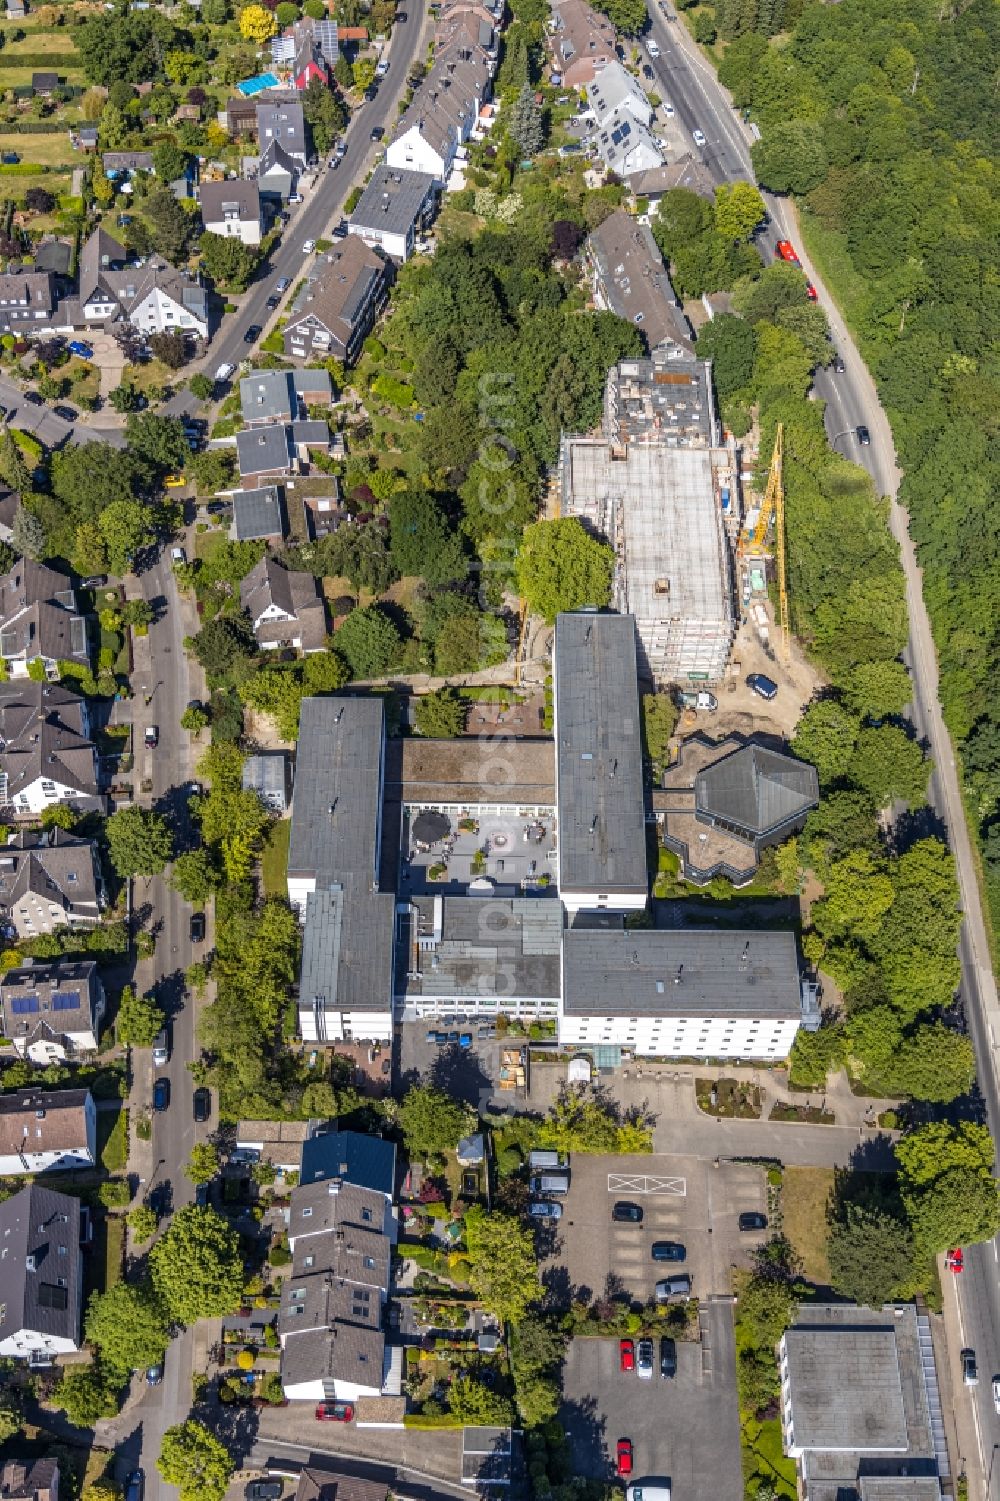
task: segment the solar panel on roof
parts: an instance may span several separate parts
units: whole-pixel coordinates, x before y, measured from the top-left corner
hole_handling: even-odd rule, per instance
[[[13,1014],[18,1015],[33,1014],[39,1012],[39,1001],[37,995],[16,996],[11,999],[11,1009]]]
[[[52,998],[52,1010],[57,1011],[80,1010],[80,992],[74,991],[54,994]]]
[[[66,1310],[68,1306],[68,1289],[49,1283],[43,1282],[39,1285],[38,1296],[39,1306],[60,1310]]]

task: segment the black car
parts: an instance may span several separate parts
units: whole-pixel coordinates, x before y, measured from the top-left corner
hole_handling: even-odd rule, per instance
[[[251,324],[247,329],[244,335],[244,342],[248,344],[253,344],[260,337],[262,330],[261,325]]]
[[[143,1469],[137,1469],[129,1474],[126,1484],[125,1501],[143,1501],[144,1491],[144,1473]]]
[[[670,1241],[657,1241],[651,1245],[651,1258],[657,1262],[684,1262],[686,1258],[686,1249],[683,1244]]]
[[[22,398],[28,403],[34,406],[40,406],[44,405],[43,399],[36,391],[25,391]]]
[[[747,686],[757,695],[767,700],[771,700],[776,697],[778,690],[777,684],[767,675],[760,673],[751,673],[746,679]]]
[[[81,583],[81,588],[92,590],[102,588],[107,585],[108,580],[106,575],[94,575],[83,579]]]
[[[267,298],[266,307],[271,310],[276,309],[280,303],[280,298],[277,294],[273,294]]]
[[[348,234],[348,225],[346,219],[341,219],[332,231],[333,238],[346,238]]]
[[[374,142],[381,141],[385,133],[384,127],[380,126],[374,126],[370,133],[370,139]]]
[[[245,1495],[246,1501],[279,1501],[284,1489],[284,1481],[276,1479],[263,1479],[252,1481],[246,1486]]]
[[[866,425],[858,425],[856,429],[856,434],[859,445],[864,446],[870,446],[871,442],[870,433]]]
[[[767,1216],[760,1212],[744,1212],[739,1215],[738,1222],[739,1230],[743,1232],[751,1232],[767,1230],[768,1225]]]
[[[671,1338],[665,1336],[660,1338],[660,1348],[659,1352],[661,1377],[668,1380],[675,1375],[677,1366],[675,1341]]]
[[[612,1211],[612,1222],[639,1224],[643,1222],[643,1209],[637,1204],[621,1201],[614,1204]]]
[[[209,1119],[211,1108],[211,1096],[208,1087],[200,1087],[194,1091],[193,1102],[193,1115],[196,1123],[204,1123]]]
[[[56,405],[53,409],[56,415],[68,422],[75,422],[78,418],[78,414],[73,408],[66,405]]]
[[[153,1095],[153,1109],[157,1112],[163,1112],[168,1108],[170,1096],[170,1080],[164,1076],[160,1076],[155,1080]]]
[[[842,356],[838,354],[834,359],[832,367],[835,373],[840,374],[844,373],[846,369],[845,361]]]
[[[205,914],[200,912],[196,912],[192,914],[190,921],[190,941],[193,943],[200,943],[204,941],[206,929]]]

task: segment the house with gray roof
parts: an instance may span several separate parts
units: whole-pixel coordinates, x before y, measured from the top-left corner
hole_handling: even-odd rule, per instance
[[[665,772],[662,789],[653,794],[653,808],[661,820],[663,844],[681,857],[684,879],[703,886],[720,874],[738,886],[752,881],[762,849],[781,843],[801,829],[809,811],[819,805],[819,787],[816,769],[804,761],[777,752],[734,733],[718,743],[699,733],[682,741],[676,762]]]
[[[272,485],[258,488],[237,491],[232,494],[233,519],[231,529],[232,540],[240,541],[257,540],[280,543],[287,531],[287,521],[281,489]]]
[[[64,801],[79,809],[104,809],[106,800],[99,795],[97,751],[91,737],[89,702],[56,682],[37,682],[27,678],[15,678],[0,685],[0,807],[14,817],[36,816],[46,807]]]
[[[927,1314],[908,1304],[893,1304],[879,1310],[845,1304],[803,1306],[779,1343],[782,1436],[785,1453],[797,1462],[802,1501],[840,1501],[849,1496],[864,1501],[940,1501],[942,1480],[950,1481],[951,1467],[946,1444],[936,1362]]]
[[[205,230],[227,238],[238,238],[243,245],[255,246],[260,244],[263,228],[259,187],[256,182],[233,178],[220,181],[207,181],[200,184],[199,197],[202,220]]]
[[[584,88],[605,67],[615,60],[615,32],[612,23],[584,0],[553,0],[549,41],[554,69],[558,74],[565,88]]]
[[[620,178],[630,181],[634,174],[647,172],[660,166],[663,161],[662,151],[648,126],[637,118],[629,104],[623,103],[608,115],[589,138],[606,167]],[[598,75],[599,82],[604,75]]]
[[[283,563],[266,554],[240,584],[241,605],[249,614],[258,645],[267,650],[294,648],[305,653],[325,650],[327,634],[325,608],[316,579],[312,574],[288,569]]]
[[[242,778],[242,789],[255,791],[269,809],[280,816],[287,812],[291,799],[291,764],[288,754],[282,751],[267,751],[248,756],[243,763]]]
[[[358,233],[339,241],[316,261],[307,281],[296,299],[283,330],[285,354],[295,358],[325,358],[331,356],[345,363],[353,362],[387,299],[393,275],[391,263],[381,250],[370,247]]]
[[[253,371],[240,381],[241,413],[246,427],[254,427],[274,422],[289,423],[306,418],[308,407],[315,405],[330,405],[332,398],[332,384],[327,370],[300,369],[292,371],[265,370]]]
[[[18,937],[34,937],[64,926],[89,926],[98,922],[105,902],[105,890],[95,841],[74,836],[57,826],[46,830],[19,833],[10,837],[6,845],[0,847],[0,917],[15,930]]]
[[[592,232],[585,243],[584,260],[590,278],[595,307],[611,311],[632,323],[644,334],[650,349],[665,341],[671,341],[690,355],[694,347],[689,326],[676,297],[661,255],[648,225],[640,223],[622,210],[617,210]]]
[[[75,593],[68,578],[43,564],[19,557],[5,575],[0,576],[0,653],[13,677],[27,676],[29,663],[40,660],[49,674],[55,674],[59,662],[65,659],[89,668],[89,653],[85,618],[78,613]]]
[[[287,476],[295,467],[295,455],[291,440],[290,426],[283,424],[273,424],[252,429],[245,429],[236,434],[237,460],[241,480],[257,481]]]
[[[350,217],[349,232],[396,261],[405,262],[412,254],[418,232],[431,220],[436,202],[437,192],[435,177],[430,173],[384,163],[377,167]]]
[[[283,203],[294,193],[301,167],[297,159],[291,156],[277,140],[271,140],[263,147],[255,165],[256,179],[262,198]]]
[[[715,195],[715,182],[710,172],[699,159],[689,153],[670,163],[638,172],[631,173],[629,177],[629,188],[636,197],[643,197],[648,201],[650,212],[656,207],[664,194],[676,188],[685,188],[714,203]]]
[[[81,1208],[79,1199],[33,1183],[0,1204],[0,1243],[8,1253],[0,1260],[0,1357],[24,1360],[30,1365],[49,1366],[57,1355],[71,1353],[79,1349],[82,1287]]]
[[[648,889],[635,626],[633,617],[586,609],[557,616],[553,654],[553,697],[558,829],[558,883],[561,900],[570,914],[582,909],[639,910],[646,906]]]
[[[0,274],[0,332],[26,335],[35,330],[42,330],[55,326],[56,300],[54,278],[48,270],[34,269]]]
[[[307,165],[308,151],[305,121],[301,102],[294,98],[283,98],[272,101],[257,103],[257,132],[262,158],[270,145],[276,145],[301,169]]]
[[[73,326],[109,325],[120,319],[131,322],[141,333],[176,331],[207,340],[209,332],[207,292],[201,282],[180,271],[159,255],[148,256],[142,266],[131,263],[124,247],[102,228],[96,229],[81,248],[78,298],[61,305]]]
[[[585,91],[587,102],[594,115],[597,128],[601,129],[617,112],[627,113],[638,123],[647,127],[651,125],[654,112],[640,81],[616,59],[600,70],[586,86]]]
[[[0,1177],[93,1167],[97,1162],[96,1106],[89,1089],[51,1090],[29,1088],[0,1095]]]
[[[146,151],[132,151],[120,150],[104,152],[102,156],[102,164],[106,175],[109,179],[116,180],[121,177],[128,176],[137,171],[155,174],[152,152]]]
[[[299,1471],[294,1501],[387,1501],[388,1492],[386,1484],[334,1473],[322,1468],[311,1466]]]
[[[461,151],[477,123],[482,104],[489,98],[493,69],[492,61],[480,46],[463,43],[436,55],[429,71],[400,120],[395,134],[386,151],[386,162],[390,167],[425,173],[431,176],[439,189],[445,189]]]
[[[106,1005],[105,992],[96,963],[92,960],[54,960],[29,959],[0,976],[0,1013],[4,1035],[13,1045],[18,1055],[40,1065],[74,1059],[96,1050]]]
[[[396,1179],[396,1147],[390,1139],[352,1130],[334,1130],[321,1127],[310,1134],[303,1148],[301,1167],[301,1180],[304,1184],[338,1179],[381,1195],[389,1205],[394,1200]]]
[[[5,1460],[0,1470],[0,1501],[59,1501],[59,1465],[57,1459],[26,1459],[12,1458]]]

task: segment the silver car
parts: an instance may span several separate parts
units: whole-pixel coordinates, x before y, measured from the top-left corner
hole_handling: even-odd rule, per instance
[[[545,1201],[537,1201],[530,1203],[528,1211],[529,1215],[535,1219],[557,1221],[562,1217],[562,1206],[557,1203]]]
[[[651,1380],[653,1375],[653,1344],[651,1340],[644,1339],[639,1341],[636,1347],[636,1372],[641,1379]]]

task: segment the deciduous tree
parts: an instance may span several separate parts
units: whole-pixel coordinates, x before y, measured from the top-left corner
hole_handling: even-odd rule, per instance
[[[239,1302],[242,1288],[242,1263],[238,1237],[226,1221],[210,1209],[188,1204],[177,1211],[167,1230],[150,1252],[150,1271],[154,1288],[172,1322],[191,1324],[201,1318],[220,1316],[232,1312]]]
[[[525,530],[517,558],[517,581],[519,590],[530,609],[551,624],[560,612],[578,609],[585,605],[604,607],[610,599],[613,553],[611,547],[590,537],[576,517],[534,523]]]
[[[163,1310],[147,1283],[119,1281],[102,1294],[93,1295],[88,1306],[84,1326],[85,1339],[98,1349],[103,1368],[122,1384],[133,1371],[157,1364],[163,1360],[169,1339],[167,1321]],[[153,1214],[153,1231],[157,1221]]]
[[[468,701],[462,698],[454,689],[446,687],[416,699],[414,711],[416,728],[421,735],[431,738],[450,739],[460,736],[464,731],[469,709]]]
[[[426,1083],[412,1086],[407,1092],[399,1106],[397,1118],[410,1157],[424,1159],[428,1156],[453,1150],[459,1141],[475,1127],[476,1121],[475,1113],[470,1108],[433,1085]]]
[[[883,1208],[849,1203],[831,1228],[827,1246],[832,1285],[836,1291],[860,1305],[879,1309],[886,1302],[909,1297],[914,1289],[915,1248],[912,1234],[907,1224]]]
[[[190,1419],[179,1425],[167,1429],[163,1437],[157,1468],[164,1481],[179,1488],[181,1501],[222,1501],[235,1468],[230,1452],[202,1423]],[[268,14],[262,7],[254,5],[246,8]]]
[[[166,818],[162,815],[135,805],[120,809],[108,819],[105,829],[110,859],[118,874],[125,878],[137,875],[149,876],[161,873],[173,855],[173,837]]]
[[[539,1298],[541,1292],[532,1232],[519,1219],[494,1211],[487,1213],[477,1206],[469,1210],[466,1216],[466,1239],[470,1284],[486,1309],[508,1324],[516,1324],[522,1321],[530,1304]]]
[[[149,996],[138,994],[132,986],[125,986],[121,994],[116,1021],[116,1038],[121,1046],[151,1047],[156,1037],[165,1025],[166,1017],[161,1007]]]

